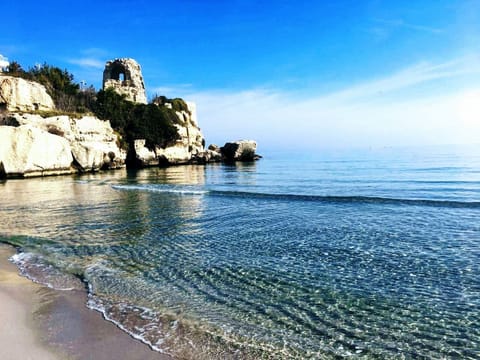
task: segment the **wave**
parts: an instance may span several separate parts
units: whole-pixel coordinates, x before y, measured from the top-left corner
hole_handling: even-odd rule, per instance
[[[180,195],[203,195],[209,192],[206,190],[198,190],[186,188],[178,188],[164,187],[156,185],[112,185],[112,188],[117,190],[134,191],[143,191],[163,193],[168,193]]]
[[[52,289],[62,291],[83,290],[84,286],[82,281],[79,276],[63,272],[58,268],[49,263],[40,255],[27,252],[20,252],[11,256],[9,260],[17,266],[21,275],[32,281],[46,286]]]
[[[159,318],[159,315],[152,310],[144,307],[136,306],[131,306],[127,304],[117,304],[117,306],[123,310],[123,313],[130,313],[131,316],[135,316],[141,318],[143,314],[148,314],[149,319],[143,327],[135,326],[130,328],[120,320],[116,319],[108,310],[109,306],[99,297],[95,296],[93,289],[91,284],[88,284],[88,294],[87,307],[92,310],[100,312],[103,316],[105,320],[112,323],[135,339],[140,341],[146,344],[153,350],[161,353],[168,354],[161,346],[162,342],[162,336],[158,336],[155,343],[145,334],[149,329],[151,333],[156,330],[155,326],[156,326],[154,319]],[[123,315],[123,319],[125,322],[125,315]],[[114,307],[111,304],[110,307]]]
[[[165,187],[157,185],[111,185],[115,190],[136,191],[144,191],[160,193],[166,193],[178,195],[194,195],[192,196],[204,195],[228,197],[247,198],[286,201],[303,201],[323,203],[342,204],[367,204],[424,206],[454,208],[480,208],[480,202],[476,201],[445,200],[435,199],[420,199],[387,197],[348,195],[343,196],[331,195],[313,195],[303,194],[281,193],[252,192],[246,191],[216,190],[202,190],[179,187],[177,188]]]
[[[407,199],[383,197],[357,196],[341,196],[319,195],[286,194],[274,193],[263,193],[236,191],[211,191],[210,194],[216,196],[224,196],[265,199],[280,200],[301,201],[305,201],[325,203],[348,203],[371,204],[411,205],[422,206],[442,207],[465,208],[480,208],[480,202],[475,202],[448,200],[424,199]]]

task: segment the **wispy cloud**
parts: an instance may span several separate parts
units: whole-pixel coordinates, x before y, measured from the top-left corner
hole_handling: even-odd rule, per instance
[[[462,83],[454,87],[447,85],[440,86],[443,80],[463,79],[465,74],[480,81],[480,60],[473,58],[463,58],[441,63],[422,63],[413,65],[389,75],[349,86],[340,91],[304,98],[288,92],[269,89],[256,89],[234,92],[208,91],[185,93],[187,100],[197,101],[200,123],[209,142],[218,142],[240,138],[256,138],[263,146],[276,147],[304,147],[316,148],[336,146],[374,146],[478,142],[476,134],[480,132],[480,85]],[[419,95],[413,90],[424,84],[438,84],[438,91]],[[392,95],[388,100],[378,96],[379,92]],[[402,91],[402,96],[396,96],[398,91]]]
[[[108,51],[100,48],[93,47],[91,48],[84,49],[79,52],[80,56],[73,58],[67,59],[67,62],[71,64],[76,65],[86,70],[92,70],[103,69],[105,65],[106,60],[108,57]]]
[[[69,63],[81,66],[81,67],[99,69],[103,69],[106,62],[99,59],[94,58],[90,58],[84,57],[86,58],[70,59],[68,61]]]
[[[382,19],[376,18],[378,19],[374,19],[374,22],[386,25],[393,28],[403,28],[417,31],[426,32],[434,34],[439,34],[444,32],[444,29],[429,26],[418,24],[414,24],[407,22],[402,19]]]
[[[82,54],[86,57],[103,58],[108,57],[109,53],[110,52],[106,50],[101,48],[91,47],[93,48],[88,48],[81,51]]]
[[[186,92],[191,92],[192,86],[192,84],[185,83],[187,84],[176,84],[161,86],[154,87],[149,89],[149,92],[152,96],[155,95],[175,96],[181,96],[178,94],[183,94]]]
[[[375,18],[377,19],[372,19],[373,25],[366,30],[378,41],[384,41],[391,37],[392,35],[401,30],[407,30],[426,33],[434,35],[439,35],[445,32],[445,29],[419,24],[415,24],[407,22],[402,19],[383,19]]]
[[[386,95],[393,92],[410,88],[418,85],[436,80],[454,78],[462,75],[475,74],[480,74],[480,58],[470,57],[464,57],[441,63],[423,62],[407,67],[389,75],[363,82],[359,84],[354,84],[344,89],[321,97],[322,102],[328,103],[337,102],[348,102],[363,101],[377,97],[379,94]]]
[[[1,54],[0,55],[0,69],[5,67],[8,66],[9,62],[7,57],[6,57]]]

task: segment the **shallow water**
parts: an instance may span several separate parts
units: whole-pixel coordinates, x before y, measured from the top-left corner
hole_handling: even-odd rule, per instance
[[[255,164],[189,166],[67,177],[7,181],[0,184],[2,194],[0,240],[18,246],[20,254],[13,258],[27,276],[61,289],[77,288],[81,278],[89,291],[88,306],[103,312],[105,316],[158,351],[189,358],[327,358],[339,356],[372,357],[480,358],[480,148],[447,148],[427,149],[387,149],[361,152],[323,153],[301,158],[272,153]]]

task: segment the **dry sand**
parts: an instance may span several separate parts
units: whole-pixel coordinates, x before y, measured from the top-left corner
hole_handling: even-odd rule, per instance
[[[29,359],[36,360],[65,359],[85,359],[106,360],[111,359],[138,360],[142,359],[149,360],[170,359],[170,357],[153,351],[146,345],[134,339],[111,323],[104,320],[101,314],[86,308],[86,293],[79,291],[56,291],[34,283],[18,275],[18,269],[8,261],[8,257],[14,254],[14,249],[8,246],[0,244],[0,359],[5,360]]]

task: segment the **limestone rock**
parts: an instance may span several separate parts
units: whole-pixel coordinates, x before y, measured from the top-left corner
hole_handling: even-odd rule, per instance
[[[203,164],[215,162],[219,162],[223,159],[221,153],[207,149],[207,150],[204,151],[192,156],[191,163],[199,164]]]
[[[25,177],[51,175],[68,174],[73,172],[71,165],[73,160],[68,141],[64,138],[47,132],[29,125],[23,125],[18,127],[6,126],[0,126],[0,177]]]
[[[58,136],[65,138],[70,145],[71,150],[76,165],[81,172],[94,171],[101,169],[112,169],[124,167],[125,164],[126,152],[118,147],[118,136],[114,133],[109,121],[104,121],[92,116],[85,116],[79,119],[75,119],[65,115],[45,118],[38,115],[12,113],[0,119],[0,125],[6,125],[10,123],[15,123],[21,125],[29,125]]]
[[[225,161],[252,161],[257,159],[256,150],[257,145],[255,141],[251,140],[240,140],[233,142],[228,142],[221,148],[221,152]]]
[[[112,88],[118,93],[122,95],[126,95],[126,99],[133,102],[147,104],[147,100],[144,82],[140,66],[134,59],[126,58],[120,58],[118,59],[111,60],[106,63],[103,75],[103,89]]]
[[[80,119],[74,120],[71,124],[71,132],[66,136],[69,140],[72,148],[72,153],[77,163],[81,168],[82,171],[94,171],[107,168],[111,169],[116,168],[123,167],[125,162],[126,153],[117,146],[117,136],[112,129],[109,121],[104,121],[92,116],[85,116]]]
[[[205,141],[202,133],[196,122],[196,109],[195,104],[191,102],[187,102],[188,111],[177,111],[176,114],[180,122],[175,125],[180,138],[175,143],[163,148],[157,146],[153,152],[145,147],[145,140],[135,140],[135,157],[134,161],[137,162],[137,166],[143,167],[155,165],[182,164],[203,162],[207,155],[204,148]],[[170,103],[167,103],[159,106],[166,106]],[[211,153],[208,158],[212,158]]]
[[[142,167],[155,166],[159,165],[159,161],[156,152],[148,149],[145,145],[147,141],[144,139],[134,140],[135,159],[134,159],[136,167]]]
[[[11,76],[0,75],[0,111],[24,111],[47,110],[54,109],[54,104],[52,98],[48,95],[44,86],[38,83]]]
[[[208,150],[214,151],[220,153],[221,153],[221,150],[219,146],[215,144],[211,144],[208,146]]]
[[[188,163],[192,157],[204,150],[203,145],[204,141],[203,136],[199,128],[193,125],[190,121],[188,115],[183,125],[175,124],[177,131],[181,138],[174,144],[165,148],[166,149],[158,148],[156,150],[158,156],[163,156],[172,164]],[[185,112],[183,112],[185,116]]]

